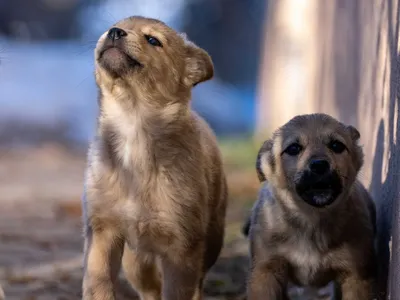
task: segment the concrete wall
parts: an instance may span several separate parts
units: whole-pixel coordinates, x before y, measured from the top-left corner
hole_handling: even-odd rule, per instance
[[[398,118],[400,82],[399,51],[399,0],[341,0],[329,1],[307,0],[302,1],[290,0],[271,0],[270,13],[266,26],[266,46],[259,86],[259,104],[257,134],[263,137],[272,130],[286,122],[290,118],[298,113],[321,112],[329,113],[344,122],[357,126],[360,131],[365,154],[365,164],[359,177],[370,190],[378,207],[379,254],[381,259],[380,266],[380,290],[388,289],[390,299],[400,299],[400,201],[399,197],[400,161],[400,122]],[[296,11],[302,28],[301,32],[296,32],[292,11]]]

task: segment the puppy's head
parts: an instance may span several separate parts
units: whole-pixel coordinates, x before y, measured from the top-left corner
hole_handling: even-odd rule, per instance
[[[115,24],[100,37],[95,50],[96,74],[96,79],[99,85],[102,80],[109,81],[116,81],[135,84],[150,93],[155,90],[175,92],[191,88],[199,83],[210,79],[213,75],[213,63],[207,52],[188,41],[184,35],[179,34],[159,20],[140,17],[129,17]]]
[[[267,140],[260,149],[257,161],[257,173],[261,181],[267,180],[277,188],[289,191],[298,201],[302,201],[314,207],[328,207],[352,186],[363,163],[363,153],[361,148],[358,144],[360,134],[354,127],[345,125],[325,114],[312,114],[296,116],[276,131],[271,140]]]

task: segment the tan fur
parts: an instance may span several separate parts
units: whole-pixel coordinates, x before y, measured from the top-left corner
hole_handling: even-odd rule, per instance
[[[288,298],[286,291],[288,281],[301,286],[321,287],[334,280],[340,287],[343,300],[373,300],[376,266],[376,256],[374,246],[375,224],[375,206],[367,191],[356,178],[363,162],[362,148],[358,145],[359,133],[354,127],[344,125],[326,114],[298,115],[276,131],[271,140],[266,141],[260,150],[257,169],[260,180],[264,179],[258,200],[253,207],[250,223],[251,267],[248,284],[248,300],[262,299],[275,300]],[[331,169],[338,171],[343,188],[341,193],[331,205],[317,208],[305,202],[296,192],[295,183],[300,173],[308,168],[309,160],[314,157],[323,158],[330,162]],[[337,154],[327,146],[333,140],[340,140],[349,149]],[[293,156],[288,155],[285,151],[289,145],[296,141],[303,147],[300,154]]]
[[[100,91],[97,135],[89,150],[83,206],[85,222],[85,271],[83,283],[83,300],[106,300],[116,299],[113,285],[122,262],[125,275],[143,300],[161,299],[202,299],[202,285],[205,274],[215,262],[220,252],[223,241],[227,193],[225,177],[216,138],[207,124],[190,109],[191,87],[213,77],[213,67],[211,59],[206,52],[187,40],[160,21],[141,17],[130,17],[119,22],[113,26],[124,30],[127,34],[115,42],[119,50],[114,49],[102,53],[103,47],[110,43],[106,33],[100,38],[95,52],[96,62],[96,81]],[[158,39],[163,46],[152,46],[148,40],[149,35]],[[141,65],[129,64],[128,55]]]

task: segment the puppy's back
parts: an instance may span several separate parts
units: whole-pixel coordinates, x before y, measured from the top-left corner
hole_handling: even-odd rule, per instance
[[[212,190],[210,192],[215,196],[210,195],[214,203],[210,203],[213,208],[220,207],[223,211],[225,205],[227,193],[225,176],[223,170],[223,165],[221,153],[218,145],[218,141],[213,131],[204,119],[195,112],[192,112],[192,118],[199,135],[199,140],[201,149],[198,153],[203,155],[203,159],[204,163],[203,166],[207,175],[207,180]]]

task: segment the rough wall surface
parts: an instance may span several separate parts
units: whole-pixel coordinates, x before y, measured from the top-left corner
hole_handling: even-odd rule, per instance
[[[296,7],[296,0],[272,0],[269,18],[266,25],[266,41],[269,53],[265,54],[263,70],[260,81],[258,134],[263,133],[267,129],[275,129],[297,113],[325,112],[359,128],[365,155],[365,164],[359,177],[370,190],[377,205],[378,213],[378,246],[380,258],[380,290],[387,289],[390,299],[400,300],[400,201],[399,197],[400,185],[400,122],[398,118],[400,82],[399,49],[399,0],[376,0],[372,1],[358,0],[343,0],[329,1],[307,0],[309,11],[302,15],[303,27],[310,33],[314,33],[313,38],[290,35],[294,30],[290,23],[281,21],[289,17],[290,13],[282,16],[282,11]],[[302,88],[295,84],[298,79],[294,74],[301,74]],[[292,51],[281,52],[285,42]],[[292,104],[293,99],[297,99],[296,105]],[[310,52],[313,56],[310,63]],[[287,89],[293,86],[298,88]]]

